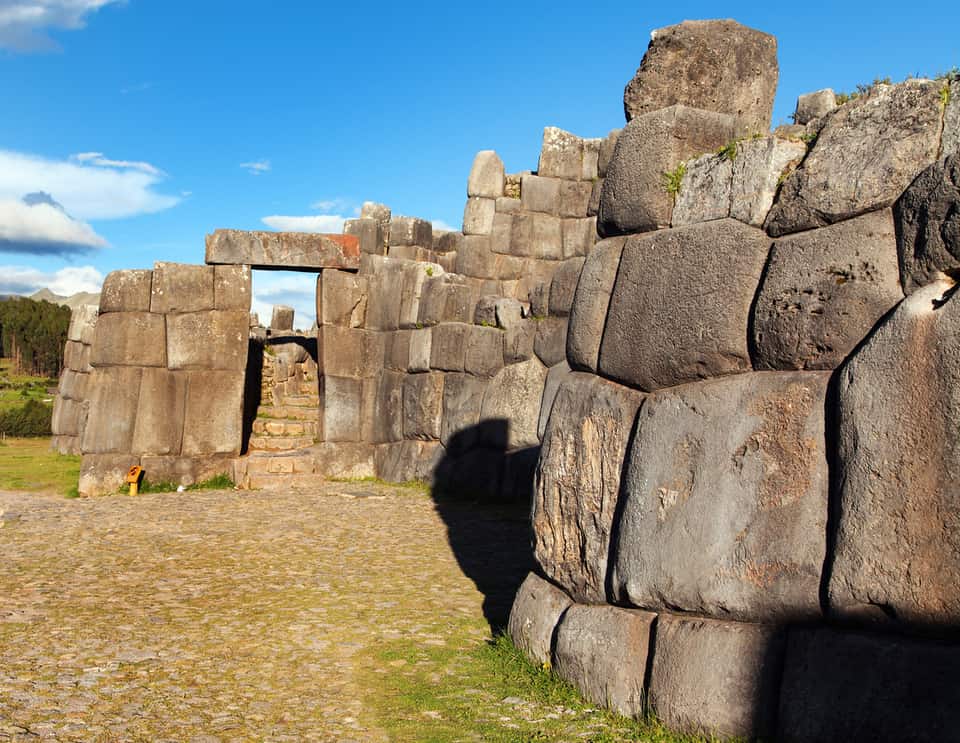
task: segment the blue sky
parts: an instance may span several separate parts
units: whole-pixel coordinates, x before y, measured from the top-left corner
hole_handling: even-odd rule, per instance
[[[5,93],[0,125],[0,292],[28,293],[43,285],[62,293],[95,289],[105,273],[117,268],[150,267],[156,259],[202,263],[204,235],[221,226],[248,230],[301,225],[332,232],[366,200],[384,201],[398,214],[417,215],[459,228],[471,160],[478,149],[497,149],[510,172],[535,168],[543,126],[553,125],[590,137],[623,125],[622,92],[644,54],[651,30],[686,19],[728,17],[777,36],[781,77],[772,123],[786,123],[799,93],[826,87],[848,91],[877,77],[933,74],[960,64],[960,8],[948,2],[878,3],[613,3],[351,3],[137,0],[0,0],[0,89]],[[305,276],[256,274],[258,309],[285,298],[299,309],[298,325],[309,324],[313,278]]]

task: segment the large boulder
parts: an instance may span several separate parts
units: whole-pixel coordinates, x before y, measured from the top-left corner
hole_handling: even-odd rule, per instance
[[[648,396],[639,414],[625,478],[610,584],[616,602],[648,609],[672,609],[746,621],[783,621],[812,619],[820,616],[820,578],[825,555],[829,476],[824,436],[824,411],[829,372],[758,372],[681,387]]]
[[[578,370],[596,372],[603,333],[610,301],[626,237],[604,239],[598,243],[587,258],[581,271],[571,306],[568,326],[566,350],[567,359],[571,367]]]
[[[213,309],[215,305],[214,296],[214,266],[175,263],[169,262],[156,262],[154,266],[151,293],[150,312],[162,314],[176,312],[189,312]],[[249,311],[249,306],[241,308]]]
[[[894,212],[898,228],[898,246],[901,276],[905,291],[909,293],[937,279],[941,272],[956,273],[960,267],[960,154],[956,154],[927,167],[909,187],[895,205]]]
[[[628,121],[647,113],[676,104],[733,115],[737,137],[768,132],[778,79],[777,42],[774,36],[746,27],[732,20],[689,21],[656,30],[651,34],[651,41],[638,70],[624,91],[624,110]]]
[[[682,105],[674,105],[641,115],[629,122],[619,136],[601,191],[598,218],[598,232],[604,237],[659,229],[671,225],[674,197],[666,174],[679,173],[678,169],[685,160],[716,150],[733,140],[736,133],[733,116],[701,110]]]
[[[784,181],[779,198],[767,217],[766,228],[774,236],[822,226],[891,206],[920,172],[936,159],[939,150],[942,116],[938,82],[911,80],[894,86],[878,85],[869,93],[839,107],[826,121],[804,163]]]
[[[148,312],[125,311],[101,314],[97,322],[91,352],[91,363],[95,366],[138,366],[165,367],[168,362],[167,339],[164,316]],[[247,313],[243,312],[244,353],[246,350],[246,336],[248,324]]]
[[[98,454],[130,452],[134,428],[137,417],[141,378],[143,370],[139,367],[108,367],[94,369],[88,383],[89,409],[87,421],[83,433],[81,448],[84,454]]]
[[[631,238],[625,244],[611,299],[599,355],[599,373],[620,382],[649,391],[693,381],[751,369],[748,342],[748,325],[751,307],[767,257],[770,241],[763,232],[728,218]]]
[[[578,601],[585,603],[604,603],[607,599],[607,563],[621,483],[620,476],[636,414],[643,400],[642,394],[592,375],[577,372],[570,374],[557,393],[546,428],[540,460],[537,467],[532,515],[535,556],[545,575],[564,588]]]
[[[494,199],[503,196],[505,177],[504,164],[495,151],[489,150],[479,151],[474,159],[468,179],[467,192],[468,197],[480,197]]]
[[[249,313],[245,310],[210,310],[166,315],[166,354],[167,364],[170,369],[216,369],[244,372],[247,362],[249,325]]]
[[[546,379],[546,369],[536,358],[525,362],[512,364],[501,369],[493,378],[484,396],[481,411],[481,419],[499,421],[505,425],[505,441],[501,440],[492,443],[509,450],[539,445],[537,433],[541,401]]]
[[[898,275],[895,229],[890,210],[884,210],[833,225],[788,236],[775,241],[755,304],[752,327],[755,367],[759,369],[836,369],[879,319],[903,298]]]
[[[553,635],[560,618],[572,603],[571,599],[562,591],[535,574],[530,572],[519,588],[512,607],[508,623],[508,633],[516,646],[526,653],[529,658],[539,665],[551,664]]]
[[[110,272],[104,280],[100,296],[99,312],[104,313],[125,311],[130,312],[149,312],[151,300],[152,270],[120,270]]]
[[[839,394],[838,521],[829,587],[829,610],[839,617],[918,628],[956,628],[960,620],[960,501],[955,497],[960,476],[960,449],[955,422],[960,415],[960,302],[953,296],[955,284],[946,278],[919,289],[906,299],[840,371]]]
[[[181,453],[185,456],[200,456],[212,454],[236,455],[240,453],[242,442],[242,420],[245,378],[243,371],[199,370],[190,372],[188,381],[183,426],[183,437]]]

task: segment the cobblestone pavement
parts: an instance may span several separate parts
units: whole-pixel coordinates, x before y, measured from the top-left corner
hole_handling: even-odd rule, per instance
[[[384,740],[365,710],[356,679],[356,659],[375,642],[412,636],[425,643],[444,643],[442,627],[482,613],[490,604],[458,559],[453,531],[424,493],[366,483],[332,483],[305,493],[209,491],[76,500],[53,496],[0,492],[0,679],[0,740],[157,741],[258,740]],[[498,598],[501,614],[512,587]],[[478,622],[477,642],[490,635]]]

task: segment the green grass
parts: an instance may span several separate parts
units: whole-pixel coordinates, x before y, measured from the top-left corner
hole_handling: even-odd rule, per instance
[[[234,489],[236,485],[229,475],[222,473],[211,478],[185,487],[186,491]],[[137,490],[140,494],[154,493],[176,492],[180,484],[173,482],[158,482],[154,483],[144,479]],[[128,492],[130,486],[126,485],[121,488],[119,492],[124,493]]]
[[[609,741],[648,741],[652,743],[701,743],[710,739],[673,733],[653,719],[638,721],[618,715],[585,701],[576,689],[551,672],[528,661],[507,636],[501,635],[481,644],[467,640],[468,627],[447,633],[447,637],[461,637],[463,642],[448,642],[442,646],[428,646],[408,640],[396,640],[380,645],[366,657],[361,682],[367,696],[365,702],[392,740],[436,742],[474,740],[507,742],[585,740],[601,743]]]
[[[326,478],[328,482],[349,483],[365,483],[400,488],[412,489],[429,494],[431,490],[429,483],[418,480],[412,480],[400,483],[390,482],[374,476],[367,476],[358,478],[348,478],[330,477]]]
[[[37,492],[52,492],[68,495],[75,493],[80,471],[80,457],[60,454],[50,449],[50,438],[40,438],[18,439],[8,438],[0,444],[0,489]]]
[[[12,363],[10,359],[0,359],[0,412],[19,407],[30,399],[52,406],[52,395],[47,392],[47,388],[56,388],[59,380],[21,375],[14,375],[11,370]]]
[[[668,194],[672,196],[674,201],[679,194],[682,186],[682,182],[686,172],[686,164],[682,162],[672,171],[662,173],[663,185]]]
[[[738,147],[738,141],[734,140],[718,150],[717,154],[720,158],[724,158],[732,162],[736,158]]]

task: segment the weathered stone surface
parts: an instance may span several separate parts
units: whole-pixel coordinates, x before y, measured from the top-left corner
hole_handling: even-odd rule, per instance
[[[786,743],[807,743],[811,741],[875,741],[879,743],[900,743],[904,741],[960,741],[960,686],[956,682],[956,670],[960,661],[960,647],[914,641],[893,636],[843,633],[826,629],[803,629],[790,631],[780,699],[777,740]]]
[[[561,386],[570,376],[571,369],[565,360],[549,368],[547,375],[541,405],[538,427],[538,436],[542,442],[545,435],[547,424],[558,392]]]
[[[499,298],[497,295],[484,295],[479,298],[475,310],[473,322],[478,325],[490,327],[496,327],[496,303]]]
[[[615,601],[649,609],[667,608],[747,621],[814,619],[820,615],[819,588],[826,547],[828,470],[824,439],[824,411],[829,372],[760,372],[684,386],[648,396],[640,413],[626,473],[618,543],[615,549],[611,581]]]
[[[59,396],[55,400],[51,423],[51,431],[54,436],[77,436],[81,435],[86,422],[87,406],[79,401]]]
[[[514,643],[518,647],[537,665],[551,664],[552,660],[552,640],[555,629],[564,613],[572,604],[571,599],[562,591],[531,572],[519,588],[509,617],[508,632]]]
[[[167,345],[166,356],[168,369],[201,369],[245,371],[248,348],[248,313],[244,310],[213,310],[201,312],[166,315]]]
[[[725,218],[729,216],[733,171],[733,160],[721,154],[709,154],[694,159],[688,162],[675,202],[672,214],[672,226],[677,227],[702,222]]]
[[[488,384],[487,380],[481,379],[471,375],[451,373],[445,376],[443,396],[443,413],[441,431],[441,442],[453,454],[458,454],[479,444],[479,432],[476,427],[480,419],[483,396]]]
[[[318,363],[321,374],[347,378],[359,379],[372,377],[384,367],[385,353],[385,338],[387,334],[368,330],[344,328],[336,326],[323,326],[318,333]]]
[[[624,110],[628,121],[653,111],[677,104],[735,116],[735,132],[739,136],[768,132],[778,77],[776,37],[744,26],[732,20],[684,21],[655,31],[639,69],[624,91]]]
[[[536,335],[538,322],[532,319],[527,319],[505,329],[503,336],[503,355],[505,365],[520,363],[531,359],[534,355],[534,343]]]
[[[771,136],[738,142],[736,156],[733,162],[730,208],[730,216],[744,223],[759,227],[763,226],[786,171],[800,163],[806,154],[806,144],[802,141]]]
[[[323,377],[323,395],[322,410],[324,437],[326,441],[343,442],[358,442],[361,438],[363,401],[362,396],[364,380],[334,376],[328,374]]]
[[[318,276],[316,297],[317,305],[317,320],[320,325],[334,325],[353,328],[360,328],[365,326],[368,297],[367,277],[355,273],[335,270],[325,270]]]
[[[213,266],[214,274],[214,309],[250,311],[252,293],[252,279],[250,267],[245,265],[230,266],[226,265]]]
[[[960,155],[960,77],[954,75],[948,90],[948,101],[944,111],[940,153],[941,157],[952,155]]]
[[[401,483],[416,481],[431,484],[435,468],[444,456],[444,448],[438,441],[406,440],[401,442],[380,445],[375,448],[375,463],[377,476],[387,481]]]
[[[586,603],[602,603],[606,601],[607,560],[620,487],[621,471],[635,417],[643,399],[642,394],[588,374],[572,373],[558,390],[546,428],[540,460],[537,468],[532,522],[533,526],[535,556],[545,575],[566,589],[576,600]]]
[[[489,235],[466,235],[463,244],[457,253],[456,272],[465,276],[489,279],[498,278],[496,268],[496,260],[498,256],[492,250],[491,239]]]
[[[389,240],[389,245],[415,245],[428,248],[432,246],[432,226],[430,222],[415,217],[393,216],[390,223]]]
[[[431,355],[430,368],[447,371],[464,371],[467,331],[474,326],[461,323],[443,323],[432,328]]]
[[[205,262],[209,264],[234,264],[249,265],[253,268],[310,271],[332,268],[359,269],[360,241],[355,235],[328,235],[308,233],[225,230],[218,230],[206,237],[206,249]]]
[[[423,328],[410,331],[410,340],[408,362],[407,370],[411,372],[424,372],[429,371],[432,352],[432,332],[430,328]]]
[[[837,106],[835,92],[828,87],[811,93],[801,94],[798,98],[795,110],[794,119],[795,124],[804,125],[827,114]]]
[[[367,277],[367,297],[366,328],[374,330],[397,330],[400,326],[400,314],[403,290],[402,270],[403,262],[389,258],[389,270],[372,275]]]
[[[136,420],[142,369],[138,367],[109,367],[94,369],[88,382],[89,400],[89,409],[81,447],[84,454],[130,452],[134,426]]]
[[[124,311],[129,312],[149,312],[151,299],[152,271],[148,270],[120,270],[110,272],[106,277],[101,289],[99,310],[100,314]]]
[[[619,137],[622,129],[614,129],[609,132],[602,142],[599,154],[598,165],[598,174],[599,178],[605,178],[609,164],[611,160]]]
[[[93,370],[90,362],[92,353],[92,347],[78,342],[69,341],[65,344],[64,355],[64,366],[72,370],[80,372],[88,373]]]
[[[537,430],[541,400],[546,377],[546,370],[542,364],[534,358],[528,361],[507,366],[494,377],[484,397],[481,418],[487,420],[500,420],[506,422],[506,449],[514,449],[539,445]],[[495,444],[501,442],[489,442]]]
[[[568,322],[567,317],[548,317],[536,321],[536,334],[534,342],[534,350],[537,356],[545,366],[550,367],[566,359],[566,341]]]
[[[513,216],[511,247],[513,254],[517,256],[551,260],[561,260],[563,256],[562,220],[558,217],[546,214],[521,212]]]
[[[463,218],[463,235],[490,235],[493,230],[495,211],[495,200],[490,198],[470,197],[466,203]]]
[[[754,308],[752,334],[755,369],[835,369],[866,335],[879,319],[903,298],[898,276],[894,224],[890,210],[884,210],[826,227],[775,240]]]
[[[295,312],[294,308],[286,305],[273,305],[271,314],[270,329],[275,332],[288,332],[293,331]]]
[[[728,219],[693,225],[629,239],[624,247],[600,348],[599,370],[602,375],[647,391],[750,369],[747,328],[751,306],[762,273],[770,242],[763,232]]]
[[[503,331],[494,327],[486,327],[475,325],[465,325],[466,331],[463,339],[464,347],[463,369],[470,374],[487,377],[494,376],[503,368]]]
[[[621,260],[621,256],[627,237],[605,239],[598,243],[587,258],[581,271],[571,306],[568,327],[566,352],[567,360],[573,369],[596,372],[602,339],[611,296]]]
[[[588,218],[562,219],[562,253],[564,260],[579,256],[585,256],[590,253],[597,239],[596,217],[592,216]]]
[[[562,615],[557,631],[554,665],[558,675],[574,684],[588,700],[607,707],[623,715],[641,718],[644,714],[644,686],[652,626],[657,618],[655,614],[609,606],[589,606],[574,604]]]
[[[508,213],[502,213],[498,211],[494,216],[490,241],[491,250],[496,253],[509,255],[513,253],[512,242],[513,220],[514,212]]]
[[[495,304],[495,309],[496,323],[498,327],[507,330],[516,327],[524,321],[522,307],[518,300],[504,297],[497,300]]]
[[[550,289],[549,302],[550,315],[565,317],[570,314],[571,308],[582,268],[586,258],[578,257],[562,262],[554,274]]]
[[[403,423],[404,437],[408,439],[420,439],[439,440],[441,436],[443,401],[444,375],[440,373],[410,374],[403,381]]]
[[[829,611],[840,617],[920,629],[955,628],[960,620],[960,507],[955,496],[955,485],[960,479],[960,454],[954,422],[960,413],[956,391],[960,382],[960,309],[953,282],[947,279],[924,286],[908,297],[839,371],[839,514],[829,586]]]
[[[503,162],[494,150],[485,150],[477,153],[472,165],[468,180],[467,189],[467,197],[481,197],[493,199],[503,196],[504,190],[505,172]]]
[[[538,167],[538,174],[542,176],[575,180],[581,179],[583,171],[583,140],[575,135],[555,127],[545,127]]]
[[[193,371],[189,373],[183,429],[183,437],[181,453],[185,456],[199,456],[209,454],[240,454],[242,442],[242,420],[245,374],[241,371],[221,371],[211,370]]]
[[[373,385],[370,395],[373,399],[372,415],[362,421],[361,439],[378,443],[394,442],[403,440],[403,413],[402,398],[404,373],[397,371],[384,370],[373,380],[365,380],[365,384]]]
[[[446,272],[440,265],[433,263],[407,263],[402,268],[402,285],[399,316],[399,327],[404,328],[416,328],[419,323],[420,307],[423,297],[424,287],[428,278],[442,275]]]
[[[551,282],[536,282],[528,291],[528,297],[530,309],[529,315],[537,320],[549,316],[549,298]]]
[[[343,230],[345,234],[354,236],[358,239],[360,248],[362,254],[371,254],[382,255],[384,242],[383,227],[374,219],[366,218],[345,220]]]
[[[896,86],[878,85],[869,93],[841,106],[829,117],[802,165],[783,182],[779,198],[767,217],[766,230],[775,236],[821,226],[891,206],[920,172],[936,159],[940,143],[941,113],[938,82],[909,80]]]
[[[69,399],[76,401],[83,401],[87,399],[87,390],[89,374],[75,371],[70,369],[65,369],[62,373],[58,388],[58,398]]]
[[[734,138],[734,120],[732,116],[692,108],[681,104],[644,114],[630,121],[620,135],[602,188],[597,228],[603,237],[653,230],[671,225],[673,197],[667,190],[664,174],[673,171],[685,160],[722,147]]]
[[[139,391],[139,399],[134,427],[131,451],[138,454],[177,455],[181,450],[187,386],[187,373],[148,368],[143,370]],[[152,477],[155,483],[160,481]]]
[[[154,313],[187,312],[214,309],[214,266],[163,262],[156,262],[153,271],[150,311]],[[248,311],[250,306],[241,308]]]
[[[130,467],[139,464],[139,457],[128,453],[114,454],[97,454],[85,453],[82,460],[78,488],[79,494],[85,497],[112,494],[116,493],[124,484],[125,477]]]
[[[144,479],[154,483],[172,483],[187,486],[206,480],[221,474],[231,474],[233,459],[226,455],[208,455],[197,458],[167,455],[142,455],[140,459],[140,464],[144,471]]]
[[[735,737],[748,740],[771,739],[775,731],[779,681],[783,665],[785,639],[782,632],[774,627],[661,614],[657,620],[656,643],[649,688],[649,707],[668,728],[690,733],[707,733],[725,739]]]
[[[599,176],[599,163],[600,153],[604,140],[603,138],[591,138],[583,140],[583,154],[582,169],[580,178],[585,181],[591,181],[595,179]]]
[[[167,364],[166,336],[164,316],[146,312],[110,312],[99,316],[91,352],[91,363],[95,366],[147,366],[162,367]],[[246,316],[244,312],[244,351],[246,346]]]
[[[894,206],[894,214],[898,229],[898,248],[901,277],[905,291],[909,293],[937,279],[941,272],[955,274],[960,267],[960,153],[928,166],[908,188]]]
[[[81,305],[72,310],[70,322],[68,329],[67,340],[70,341],[91,344],[98,314],[98,309],[97,305]]]
[[[559,214],[560,206],[560,187],[564,182],[558,178],[551,178],[529,174],[522,176],[521,185],[521,203],[524,210],[535,212],[541,212],[555,215]]]

